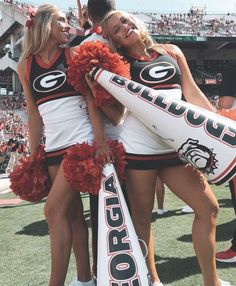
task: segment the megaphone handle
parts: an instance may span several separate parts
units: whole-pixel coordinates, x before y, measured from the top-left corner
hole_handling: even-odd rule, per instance
[[[138,238],[139,241],[143,243],[145,249],[145,253],[144,255],[143,253],[145,260],[148,254],[148,248],[146,242],[143,240]]]

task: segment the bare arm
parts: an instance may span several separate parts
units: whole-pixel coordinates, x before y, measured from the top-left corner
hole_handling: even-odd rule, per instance
[[[113,156],[107,144],[106,143],[102,115],[100,109],[94,105],[93,96],[92,98],[91,94],[87,94],[86,97],[87,104],[88,110],[89,115],[93,130],[94,136],[94,141],[97,147],[97,155],[105,155],[106,159],[104,160],[108,163],[113,161]]]
[[[100,107],[103,112],[111,123],[116,126],[117,125],[121,123],[123,119],[126,112],[126,108],[120,103],[118,102],[112,105],[102,106]],[[87,74],[85,78],[90,91],[88,90],[94,98],[96,95],[96,87],[97,83],[91,79]]]
[[[85,4],[82,8],[82,6],[80,0],[77,0],[78,12],[78,17],[80,28],[85,31],[86,28],[85,25],[86,22],[89,22],[89,17],[87,7]]]
[[[216,113],[216,110],[210,102],[197,85],[193,78],[187,62],[185,57],[183,53],[177,46],[168,44],[167,46],[166,44],[167,50],[171,51],[176,57],[177,61],[181,71],[182,83],[182,90],[185,97],[187,101],[193,104]]]
[[[43,129],[43,123],[37,107],[35,102],[32,96],[31,89],[26,77],[25,71],[26,63],[27,62],[23,61],[18,64],[17,69],[18,75],[22,85],[27,106],[28,120],[30,139],[30,148],[31,154],[34,154],[37,150],[39,144],[42,137]]]
[[[82,8],[80,0],[77,0],[78,14],[78,15],[79,20],[82,16]]]
[[[232,108],[235,98],[231,96],[222,96],[224,97],[220,97],[218,103],[219,110],[220,109],[228,109]]]

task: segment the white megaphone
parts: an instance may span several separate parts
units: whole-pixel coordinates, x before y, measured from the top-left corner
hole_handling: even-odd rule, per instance
[[[99,68],[95,68],[89,73],[96,81],[134,114],[148,127],[160,137],[164,142],[177,151],[182,159],[190,163],[204,173],[211,182],[218,185],[224,183],[234,177],[236,173],[236,122],[219,115],[183,101],[174,99],[162,90],[155,90],[105,70]]]
[[[132,222],[115,170],[113,165],[106,165],[103,171],[103,175],[101,183],[101,188],[99,192],[98,237],[97,285],[98,286],[147,286],[151,284],[145,260],[136,234]]]

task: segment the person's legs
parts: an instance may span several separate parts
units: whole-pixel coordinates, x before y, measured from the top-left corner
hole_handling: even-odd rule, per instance
[[[169,188],[173,192],[188,205],[193,208],[195,215],[192,232],[192,238],[194,247],[201,269],[204,281],[204,286],[219,286],[220,282],[218,278],[216,270],[215,251],[215,240],[216,220],[218,212],[218,203],[204,176],[198,171],[188,164],[187,166],[178,166],[161,170],[160,176],[163,181]]]
[[[72,229],[72,233],[73,239],[72,243],[73,247],[73,250],[75,257],[77,269],[77,280],[85,282],[91,280],[90,262],[89,258],[88,229],[83,213],[83,204],[79,192],[76,197],[71,204],[69,211],[69,219]]]
[[[45,206],[45,215],[48,223],[49,229],[50,238],[51,246],[51,275],[50,279],[49,286],[64,286],[64,283],[67,271],[71,250],[73,238],[72,226],[71,221],[69,218],[69,211],[73,200],[77,199],[78,193],[72,190],[69,186],[65,179],[63,169],[61,164],[57,172],[57,167],[49,167],[49,171],[53,181],[53,184],[47,199]],[[83,230],[79,229],[78,231],[82,232]],[[81,208],[80,204],[77,208]],[[87,280],[91,279],[89,276]],[[80,209],[80,214],[82,211]]]
[[[165,210],[164,207],[164,203],[165,189],[164,185],[162,181],[159,177],[160,176],[157,176],[155,188],[155,191],[157,199],[157,205],[158,211],[157,209],[157,214],[161,215],[167,212],[166,208]]]
[[[232,240],[231,241],[231,247],[228,249],[227,250],[216,253],[216,260],[221,262],[230,263],[236,262],[236,224],[235,226]],[[231,201],[234,208],[235,214],[236,216],[236,176],[231,180],[229,182],[229,187],[231,194]]]
[[[92,238],[92,249],[93,259],[92,268],[93,274],[96,278],[97,276],[97,250],[98,244],[97,246],[98,236],[98,196],[92,195],[91,194],[89,198],[90,202],[90,218],[91,222]]]
[[[236,216],[236,176],[231,180],[229,182],[229,187],[231,194],[231,200],[234,210]],[[233,238],[231,242],[232,244],[230,249],[234,251],[235,253],[236,251],[236,225],[234,230],[233,237]],[[235,254],[235,263],[236,261],[236,252]]]
[[[146,260],[150,275],[153,282],[160,280],[157,273],[155,265],[154,252],[154,247],[153,238],[151,234],[151,218],[154,201],[155,191],[155,186],[157,174],[157,170],[150,170],[146,171],[140,170],[127,170],[126,183],[126,188],[128,196],[131,214],[132,219],[138,238],[144,241],[148,248],[148,254]]]

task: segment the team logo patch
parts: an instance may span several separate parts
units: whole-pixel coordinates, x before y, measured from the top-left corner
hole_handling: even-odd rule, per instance
[[[199,144],[199,140],[195,140],[190,138],[187,141],[182,144],[178,151],[180,155],[184,159],[188,162],[197,167],[199,170],[208,175],[210,174],[214,174],[214,170],[217,169],[216,163],[218,162],[215,157],[216,153],[213,153],[213,149],[210,149],[203,145]]]
[[[33,88],[38,92],[50,92],[57,89],[63,85],[66,80],[66,75],[63,71],[57,70],[53,71],[51,71],[43,74],[36,78],[33,83]]]
[[[141,70],[140,77],[144,83],[151,83],[156,84],[167,81],[175,75],[176,71],[175,67],[170,63],[166,62],[161,62],[157,63],[151,64]]]

